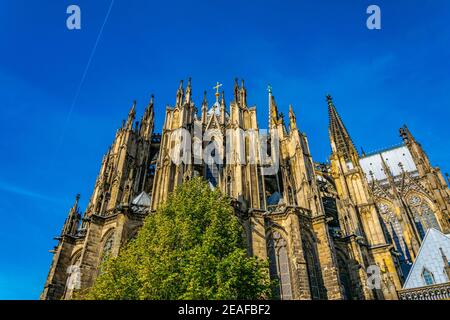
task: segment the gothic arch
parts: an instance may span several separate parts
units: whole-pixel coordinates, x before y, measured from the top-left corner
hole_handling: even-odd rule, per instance
[[[82,249],[79,249],[72,255],[70,259],[71,263],[71,265],[78,265],[78,267],[81,263],[81,259]]]
[[[110,255],[113,248],[114,243],[115,229],[116,228],[111,228],[105,232],[101,240],[100,264],[104,262]]]
[[[437,211],[435,206],[432,202],[427,196],[422,193],[415,191],[411,191],[406,196],[406,202],[411,212],[418,231],[422,239],[423,239],[426,233],[429,228],[434,228],[441,231],[441,228],[436,215]]]
[[[266,241],[267,241],[271,234],[271,233],[276,231],[278,232],[286,239],[288,238],[288,234],[284,228],[280,225],[274,221],[270,220],[269,225],[266,225],[265,231],[265,235]]]
[[[346,300],[352,300],[357,298],[354,293],[355,284],[353,283],[352,278],[356,278],[351,275],[352,269],[351,270],[352,263],[349,258],[347,253],[340,248],[336,246],[336,256],[338,269],[338,273],[345,301]]]
[[[377,202],[377,206],[380,213],[381,219],[380,223],[385,234],[387,241],[393,244],[396,250],[399,254],[398,260],[401,268],[402,274],[406,276],[409,272],[410,268],[411,255],[408,247],[405,240],[404,235],[404,231],[397,214],[395,211],[395,207],[392,202],[384,198]]]
[[[427,201],[428,204],[434,208],[434,204],[433,204],[431,199],[430,198],[426,193],[416,190],[410,190],[405,194],[405,198],[407,202],[408,205],[411,199],[411,198],[415,196],[420,198],[423,200]]]
[[[322,274],[320,268],[320,263],[318,258],[318,254],[316,244],[316,238],[314,233],[307,230],[303,230],[302,240],[304,256],[306,263],[308,274],[308,279],[310,288],[311,296],[313,300],[325,299],[325,288],[323,283]]]
[[[289,300],[293,299],[292,284],[292,275],[288,253],[288,244],[286,238],[286,234],[279,228],[271,228],[266,237],[267,245],[267,252],[269,259],[269,270],[271,279],[273,279],[278,282],[273,288],[274,297],[284,300]]]

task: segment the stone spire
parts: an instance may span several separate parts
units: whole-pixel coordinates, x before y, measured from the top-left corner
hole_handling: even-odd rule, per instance
[[[204,94],[204,95],[202,103],[201,111],[202,123],[205,124],[206,124],[207,118],[208,107],[207,96],[207,92],[205,89]]]
[[[345,126],[334,105],[331,96],[327,95],[328,110],[329,116],[329,133],[330,139],[332,146],[333,152],[341,152],[346,160],[350,160],[352,155],[357,155],[357,152]]]
[[[272,88],[269,83],[268,88],[269,108],[269,121],[268,126],[269,124],[269,129],[273,128],[277,123],[278,121],[278,111],[277,106],[275,101],[275,97],[272,94]]]
[[[446,273],[448,279],[450,280],[450,262],[446,256],[442,248],[440,246],[439,250],[440,249],[441,254],[444,264],[444,270]]]
[[[189,104],[191,103],[192,95],[191,78],[192,77],[189,77],[187,86],[185,96],[185,101],[188,105]]]
[[[290,104],[289,109],[289,115],[290,125],[290,129],[291,131],[297,129],[296,117],[295,116],[293,109],[292,104]]]
[[[245,86],[243,78],[241,81],[240,96],[240,98],[239,98],[242,105],[243,106],[247,106],[247,99],[246,101],[247,96],[247,92]]]
[[[424,175],[430,173],[433,169],[429,159],[427,155],[423,149],[421,145],[414,137],[411,133],[408,127],[405,125],[399,129],[400,135],[411,154],[415,164],[419,172],[419,174]]]
[[[235,78],[234,89],[234,101],[237,105],[239,102],[239,89],[238,78]]]
[[[184,93],[183,84],[183,80],[180,80],[179,88],[178,88],[176,96],[176,107],[181,106],[183,101]]]
[[[403,125],[399,130],[401,138],[402,138],[405,143],[415,143],[416,141],[415,139],[411,133],[407,125]]]
[[[147,140],[151,139],[151,136],[153,132],[154,116],[154,96],[152,93],[150,101],[145,111],[143,117],[142,115],[140,130],[140,136]]]
[[[74,235],[78,229],[81,216],[79,212],[78,203],[80,198],[80,194],[76,194],[75,202],[70,210],[62,231],[62,235]]]
[[[225,124],[225,114],[226,106],[225,102],[224,91],[222,91],[220,105],[220,120],[221,124]]]
[[[136,113],[136,100],[135,100],[129,112],[128,117],[126,124],[126,129],[132,130],[133,129],[133,125]]]

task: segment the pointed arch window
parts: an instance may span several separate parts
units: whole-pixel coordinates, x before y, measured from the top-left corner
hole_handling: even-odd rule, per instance
[[[409,199],[408,203],[413,214],[414,221],[416,225],[418,231],[422,239],[423,239],[428,229],[433,228],[437,230],[441,231],[439,224],[436,218],[435,214],[429,205],[426,200],[422,199],[416,195],[412,195]]]
[[[110,257],[112,250],[114,242],[114,231],[110,231],[106,236],[104,241],[102,249],[100,265],[101,265]]]
[[[378,207],[380,211],[382,219],[382,226],[386,235],[387,240],[393,244],[396,250],[400,254],[399,259],[400,267],[403,274],[408,275],[411,266],[409,262],[411,257],[408,247],[406,245],[403,235],[403,229],[396,215],[393,211],[391,206],[385,203],[380,203]]]
[[[206,179],[212,187],[217,187],[219,183],[220,167],[216,160],[220,160],[216,158],[216,152],[218,152],[217,156],[219,156],[220,152],[218,143],[215,140],[213,136],[209,142],[206,147],[206,154],[207,158],[205,159],[206,165],[206,176],[205,174]]]
[[[304,253],[305,257],[308,274],[309,286],[310,284],[311,298],[314,300],[322,299],[322,284],[320,271],[319,266],[320,266],[317,255],[315,249],[312,245],[311,239],[304,239],[303,242]]]
[[[432,272],[425,268],[424,268],[422,272],[422,276],[424,280],[426,285],[433,285],[435,282],[434,277]]]
[[[270,235],[267,242],[267,248],[269,259],[269,263],[270,275],[271,279],[274,279],[278,282],[274,288],[274,297],[284,300],[291,300],[292,298],[291,277],[290,273],[289,260],[287,252],[287,246],[286,241],[281,235],[278,231],[273,231]]]
[[[81,264],[81,255],[82,251],[80,250],[76,253],[75,253],[71,259],[71,263],[67,269],[66,271],[68,276],[66,282],[65,290],[63,295],[64,299],[70,299],[72,296],[73,292],[75,289],[79,289],[81,285],[81,272],[80,268]]]

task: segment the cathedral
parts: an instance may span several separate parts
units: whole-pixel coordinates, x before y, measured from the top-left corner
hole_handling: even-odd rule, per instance
[[[127,118],[116,132],[114,140],[104,156],[91,198],[83,215],[78,204],[79,194],[69,212],[60,234],[55,238],[58,242],[52,251],[53,258],[41,299],[71,299],[76,291],[89,288],[100,271],[99,265],[108,257],[118,255],[120,248],[137,234],[146,216],[154,213],[176,187],[192,177],[201,176],[214,188],[218,188],[230,198],[236,215],[244,227],[248,253],[269,261],[269,275],[278,280],[274,294],[277,298],[301,300],[318,299],[348,300],[397,299],[428,228],[433,228],[445,233],[450,233],[450,190],[438,167],[433,167],[420,144],[405,125],[399,130],[401,139],[396,147],[370,154],[358,153],[331,97],[326,97],[329,119],[329,133],[331,152],[329,163],[316,163],[311,155],[306,134],[300,131],[292,105],[286,120],[279,110],[270,86],[268,92],[269,120],[262,128],[258,127],[256,106],[248,104],[245,83],[235,81],[232,101],[227,102],[217,83],[214,103],[208,103],[206,93],[199,107],[193,101],[191,79],[186,85],[179,83],[174,106],[167,106],[161,134],[154,132],[155,101],[152,96],[141,119],[136,121],[136,102],[132,106]]]

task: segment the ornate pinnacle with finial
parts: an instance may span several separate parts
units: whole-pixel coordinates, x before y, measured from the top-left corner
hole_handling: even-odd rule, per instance
[[[129,116],[133,115],[134,117],[136,105],[137,103],[135,99],[133,102],[133,104],[129,112]]]
[[[269,94],[272,94],[272,87],[269,83],[267,89]]]
[[[73,209],[77,210],[78,206],[78,204],[80,197],[80,193],[78,193],[77,195],[76,193],[75,201],[75,205],[74,203]]]
[[[333,104],[332,97],[329,93],[328,95],[327,93],[326,98],[329,105]]]
[[[295,118],[295,114],[294,113],[292,104],[290,104],[289,107],[289,117],[291,118]]]
[[[219,92],[219,88],[223,85],[221,84],[218,82],[217,81],[216,86],[212,87],[216,90],[215,94],[216,98],[216,102],[218,102],[220,94]]]

